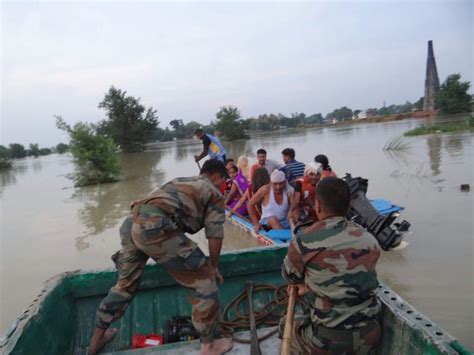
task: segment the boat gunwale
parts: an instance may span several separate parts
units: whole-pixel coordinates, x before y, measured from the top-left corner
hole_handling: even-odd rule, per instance
[[[27,308],[12,324],[5,334],[0,339],[0,350],[8,353],[14,349],[23,332],[36,317],[40,316],[46,301],[55,292],[71,296],[73,300],[85,297],[91,297],[106,293],[109,285],[100,285],[102,290],[92,295],[85,295],[77,290],[83,282],[97,283],[97,275],[105,276],[112,285],[116,280],[116,270],[112,268],[101,268],[87,271],[79,270],[68,272],[64,272],[53,277],[46,281],[40,293]],[[428,344],[433,344],[438,350],[448,354],[469,354],[467,347],[420,312],[390,288],[381,282],[377,294],[384,306],[383,313],[387,310],[396,318],[407,324],[409,328],[420,333]],[[222,264],[232,264],[235,258],[242,254],[252,255],[264,252],[286,253],[287,245],[274,245],[222,253]],[[227,277],[275,272],[275,264],[281,265],[281,259],[276,257],[261,263],[267,268],[253,272],[238,267],[235,272],[230,272],[236,268],[224,267],[223,277]],[[145,270],[144,280],[152,273],[155,275],[154,279],[162,277],[167,271],[155,264],[147,264]],[[139,291],[162,286],[178,285],[170,276],[164,283],[146,282],[140,286]]]

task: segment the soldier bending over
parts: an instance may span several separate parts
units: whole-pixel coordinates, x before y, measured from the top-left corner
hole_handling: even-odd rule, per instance
[[[122,249],[112,256],[118,272],[118,281],[101,303],[96,316],[96,325],[90,344],[88,354],[92,355],[113,338],[118,330],[109,327],[114,320],[122,316],[133,298],[139,286],[147,260],[151,258],[167,270],[176,281],[189,290],[190,303],[192,304],[192,319],[194,327],[201,334],[201,354],[220,354],[232,349],[232,340],[227,338],[217,338],[217,325],[219,313],[219,306],[216,279],[222,284],[223,279],[218,270],[218,260],[222,245],[224,216],[224,200],[218,188],[223,181],[226,171],[223,163],[215,159],[205,161],[200,176],[174,179],[148,195],[145,199],[135,202],[132,209],[132,216],[127,218],[120,229]],[[189,239],[184,233],[194,234],[205,227],[205,234],[208,240],[210,257],[208,262],[196,243]]]

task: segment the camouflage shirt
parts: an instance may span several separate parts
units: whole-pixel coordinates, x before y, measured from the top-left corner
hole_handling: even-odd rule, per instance
[[[314,296],[311,309],[311,319],[313,323],[322,325],[330,328],[349,329],[366,325],[366,321],[375,318],[380,308],[380,303],[376,296],[378,282],[375,267],[381,253],[376,239],[358,225],[342,217],[332,217],[316,223],[297,234],[291,241],[282,269],[283,276],[289,283],[297,283],[304,282],[308,289],[310,297]]]
[[[210,180],[203,176],[196,177],[176,178],[150,193],[146,198],[138,203],[143,204],[154,205],[158,207],[170,217],[183,232],[194,234],[204,227],[206,238],[210,237],[223,238],[223,225],[225,218],[224,200],[222,195],[218,189],[214,186]]]

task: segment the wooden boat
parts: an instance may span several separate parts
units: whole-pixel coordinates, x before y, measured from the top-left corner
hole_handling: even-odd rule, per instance
[[[76,271],[64,273],[46,282],[44,288],[28,309],[18,318],[0,341],[0,353],[7,354],[85,354],[94,325],[95,312],[100,301],[117,280],[115,270],[101,270],[93,272]],[[186,292],[161,267],[154,265],[147,265],[138,293],[123,317],[112,325],[120,329],[111,343],[104,348],[102,353],[127,354],[198,354],[199,341],[172,343],[150,348],[130,350],[132,335],[136,333],[145,334],[163,334],[163,322],[176,315],[190,315],[191,308],[186,299]],[[378,295],[383,304],[382,316],[383,330],[383,338],[380,347],[380,354],[469,354],[468,350],[453,337],[415,309],[387,286],[379,285]],[[277,285],[284,283],[281,277],[281,265],[286,252],[285,246],[273,246],[228,253],[221,256],[220,270],[226,281],[220,287],[220,303],[225,304],[244,289],[246,281]],[[261,343],[262,353],[267,354],[277,354],[280,344],[278,337],[275,336]],[[231,354],[249,354],[248,345],[236,344]],[[254,294],[256,308],[265,301],[264,294]]]
[[[262,229],[258,232],[253,231],[253,226],[249,218],[240,215],[232,214],[227,210],[228,221],[234,225],[243,229],[246,233],[250,233],[257,241],[259,245],[264,246],[286,244],[291,238],[291,229],[275,230],[271,230],[267,231]],[[390,216],[394,221],[400,214],[400,212],[404,210],[404,208],[384,199],[375,199],[370,201],[370,203],[376,212],[382,216]]]

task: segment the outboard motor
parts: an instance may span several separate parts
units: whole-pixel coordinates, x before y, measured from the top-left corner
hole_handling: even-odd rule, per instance
[[[403,233],[409,230],[410,223],[404,220],[400,223],[393,223],[400,214],[399,212],[392,212],[385,216],[380,214],[372,205],[366,196],[368,185],[368,180],[360,177],[354,178],[349,174],[342,178],[349,186],[351,197],[351,208],[348,214],[347,218],[353,220],[362,226],[376,238],[383,250],[388,250],[399,245],[403,238]]]

